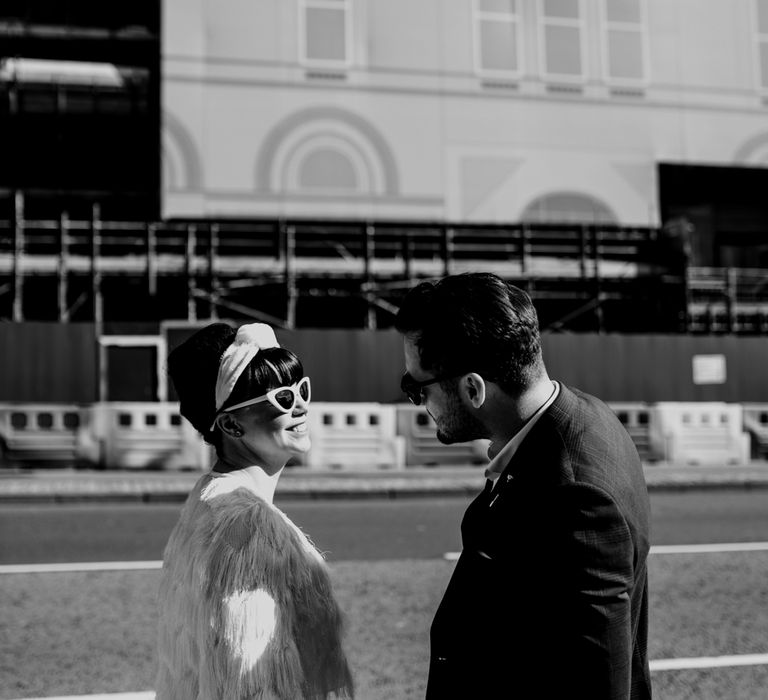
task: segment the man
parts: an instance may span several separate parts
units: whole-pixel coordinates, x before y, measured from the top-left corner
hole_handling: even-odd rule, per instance
[[[418,285],[406,295],[395,324],[404,337],[406,371],[401,386],[415,404],[423,404],[436,423],[438,439],[447,444],[482,438],[491,439],[485,489],[468,507],[461,525],[463,550],[432,624],[427,699],[466,699],[515,698],[601,700],[651,698],[651,688],[647,654],[647,557],[649,549],[649,502],[640,461],[632,440],[609,408],[598,399],[549,379],[542,359],[537,315],[528,295],[492,274],[464,274]]]

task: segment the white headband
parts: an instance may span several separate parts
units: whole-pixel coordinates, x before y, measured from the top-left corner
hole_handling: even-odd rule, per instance
[[[269,325],[261,323],[254,323],[241,326],[238,331],[233,342],[224,352],[220,361],[215,392],[215,407],[217,413],[229,396],[242,373],[256,354],[262,349],[280,347],[273,330]],[[215,420],[210,429],[212,430],[215,424]]]

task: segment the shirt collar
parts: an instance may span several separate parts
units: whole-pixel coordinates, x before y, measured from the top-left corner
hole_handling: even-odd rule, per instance
[[[553,387],[553,391],[549,397],[526,422],[523,426],[505,445],[499,452],[489,463],[485,471],[485,477],[492,481],[496,480],[503,471],[518,449],[523,440],[545,412],[552,404],[558,396],[560,391],[560,384],[556,381],[552,381]]]

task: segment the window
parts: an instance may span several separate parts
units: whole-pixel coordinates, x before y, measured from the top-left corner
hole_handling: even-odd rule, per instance
[[[351,0],[300,0],[300,44],[302,52],[301,58],[304,63],[316,66],[342,68],[351,64],[350,9]]]
[[[605,80],[611,83],[630,84],[644,83],[647,79],[646,62],[646,29],[643,0],[602,0],[604,34],[603,41],[603,67]]]
[[[583,14],[581,10],[581,0],[539,0],[540,32],[543,71],[546,77],[569,81],[579,81],[583,79],[585,63],[583,41]]]
[[[299,175],[299,185],[301,189],[317,189],[347,191],[357,191],[357,176],[354,166],[345,154],[331,148],[319,148],[306,155],[301,164]]]
[[[613,225],[618,223],[617,216],[603,203],[585,194],[565,192],[558,192],[541,196],[529,203],[521,216],[521,221],[528,223],[560,223],[606,224]]]
[[[756,44],[758,72],[758,86],[761,91],[768,93],[768,0],[755,0],[756,14]]]
[[[521,73],[521,25],[517,5],[519,0],[475,0],[475,64],[477,72],[482,74],[515,77]]]

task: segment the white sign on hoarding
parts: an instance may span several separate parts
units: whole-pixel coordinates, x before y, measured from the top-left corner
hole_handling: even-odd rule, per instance
[[[714,354],[710,355],[694,355],[692,359],[693,377],[693,383],[697,385],[708,384],[722,384],[726,382],[726,360],[724,355],[720,354]]]

